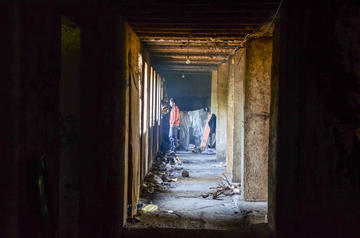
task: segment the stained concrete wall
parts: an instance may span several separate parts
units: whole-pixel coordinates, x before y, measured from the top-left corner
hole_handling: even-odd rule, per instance
[[[218,70],[217,81],[217,108],[216,133],[216,137],[217,159],[225,162],[227,154],[227,116],[228,100],[227,96],[228,90],[228,77],[229,65],[226,63],[224,63],[219,66]]]
[[[141,46],[140,41],[138,37],[129,25],[126,25],[127,29],[127,37],[126,41],[129,42],[126,55],[128,55],[128,62],[130,74],[129,78],[130,84],[130,121],[130,141],[129,168],[129,177],[130,181],[129,186],[131,188],[129,191],[130,194],[128,203],[135,207],[138,202],[140,194],[140,163],[141,165],[140,156],[140,152],[141,148],[140,141],[140,112],[139,107],[141,106],[139,101],[141,76],[141,71],[139,68],[139,54],[141,54]],[[156,148],[157,144],[156,139],[153,148]],[[133,213],[136,213],[136,209],[133,209]],[[153,112],[156,113],[156,110]]]
[[[313,4],[296,5],[292,2],[284,2],[275,33],[276,38],[274,47],[277,51],[274,63],[274,84],[272,85],[273,99],[271,114],[271,138],[274,142],[270,149],[271,177],[276,179],[271,181],[270,188],[273,195],[269,201],[269,211],[272,216],[270,221],[278,237],[357,237],[360,212],[360,162],[360,140],[359,136],[360,120],[360,96],[359,87],[360,47],[359,43],[360,29],[360,6],[341,3],[329,2],[318,8],[313,8]]]
[[[217,115],[217,73],[218,75],[217,71],[212,71],[211,82],[211,113],[215,113],[213,114]]]
[[[233,165],[233,148],[234,146],[233,139],[234,133],[233,135],[234,129],[234,109],[235,105],[234,98],[235,91],[234,84],[235,77],[234,73],[235,67],[235,61],[233,58],[229,60],[228,76],[228,80],[227,101],[227,153],[226,159],[227,163],[226,169],[227,167],[227,172],[231,174],[232,173]]]
[[[263,201],[267,200],[268,192],[268,154],[269,132],[270,93],[272,50],[272,38],[268,37],[264,37],[260,39],[249,40],[246,45],[246,58],[245,89],[245,105],[244,146],[244,199],[250,201]]]
[[[246,60],[245,53],[245,48],[241,48],[233,57],[234,65],[234,94],[233,103],[234,107],[233,128],[233,145],[232,152],[233,156],[232,177],[232,181],[244,184],[243,180],[244,162],[244,103],[245,93],[244,89],[245,73],[245,64]],[[244,186],[241,186],[242,191],[241,193],[243,196],[243,190]]]

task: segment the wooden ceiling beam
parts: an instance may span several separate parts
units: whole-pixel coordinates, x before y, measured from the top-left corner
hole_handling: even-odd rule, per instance
[[[169,18],[171,17],[166,18],[156,17],[143,17],[140,16],[136,17],[128,17],[127,20],[133,24],[150,23],[171,23],[182,24],[187,27],[191,25],[202,24],[204,24],[212,22],[218,24],[223,23],[227,24],[228,23],[240,23],[248,25],[251,25],[262,24],[270,20],[268,17],[264,18],[256,17],[216,17],[213,18],[209,17],[198,18],[196,17],[197,16],[185,18],[187,17],[179,18],[181,17],[175,18],[177,17]]]
[[[154,30],[152,31],[160,30],[164,31],[169,30],[173,30],[175,29],[183,31],[190,31],[211,30],[216,30],[220,31],[223,29],[234,29],[246,31],[252,31],[257,29],[259,27],[256,25],[245,25],[236,23],[232,23],[216,25],[216,23],[194,24],[195,25],[186,26],[182,24],[176,24],[166,23],[162,24],[152,23],[144,23],[140,24],[130,23],[133,29],[135,30],[139,30],[143,29],[148,30]]]
[[[224,11],[228,10],[249,11],[255,11],[260,9],[264,10],[272,10],[278,6],[280,1],[253,1],[241,1],[236,2],[232,1],[230,3],[225,1],[220,2],[218,1],[212,3],[208,1],[200,2],[199,1],[193,2],[195,1],[188,2],[182,1],[177,3],[173,1],[174,2],[156,2],[156,4],[152,1],[148,3],[144,2],[137,3],[133,1],[122,4],[118,4],[116,10],[124,12],[127,11],[138,11],[160,13],[162,12],[162,9],[171,9],[174,11],[188,10],[190,9],[194,11],[219,11],[220,9]]]
[[[205,33],[174,33],[150,32],[136,32],[140,39],[142,39],[146,37],[157,38],[180,38],[182,37],[183,39],[190,38],[202,39],[207,38],[213,37],[222,38],[232,38],[236,37],[239,39],[243,38],[249,33],[233,32],[224,32],[220,33],[212,32],[214,33],[209,32]]]
[[[164,73],[162,72],[173,71],[177,71],[185,73],[188,72],[210,72],[216,70],[217,70],[218,67],[216,66],[202,66],[190,67],[180,66],[175,66],[169,67],[171,66],[164,67],[159,67],[158,68],[163,75]]]
[[[223,58],[228,56],[230,54],[228,53],[212,53],[208,51],[204,51],[200,53],[194,52],[189,51],[189,53],[187,52],[159,52],[152,50],[152,54],[151,55],[155,57],[183,57],[188,56],[193,58],[204,57],[219,57]]]
[[[169,41],[181,41],[186,42],[191,40],[193,41],[195,40],[212,42],[221,41],[236,41],[241,42],[241,40],[245,37],[241,36],[235,36],[227,35],[229,36],[219,35],[212,35],[196,36],[192,36],[191,38],[186,36],[180,37],[182,36],[174,36],[170,37],[166,36],[152,36],[148,35],[150,36],[140,36],[139,38],[143,41],[164,41],[162,42]]]
[[[160,34],[158,33],[167,34],[186,34],[184,35],[193,34],[215,34],[213,33],[220,34],[227,34],[231,33],[238,34],[245,34],[253,32],[255,30],[246,30],[239,28],[231,28],[211,29],[204,29],[198,28],[190,29],[192,28],[187,29],[179,28],[165,28],[167,29],[159,28],[142,28],[138,27],[140,28],[133,28],[133,29],[138,35],[145,34],[150,34],[155,33]]]
[[[221,61],[228,59],[228,56],[214,56],[210,54],[206,55],[198,56],[200,55],[194,56],[195,55],[189,56],[189,57],[192,62],[205,61],[212,61],[216,62]],[[152,55],[159,61],[172,61],[170,62],[177,61],[184,61],[185,63],[187,55],[176,55],[170,56],[165,54],[163,55]]]

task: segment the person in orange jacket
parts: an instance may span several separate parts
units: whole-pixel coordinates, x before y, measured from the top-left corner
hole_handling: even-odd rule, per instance
[[[169,131],[170,149],[171,151],[175,151],[176,148],[178,144],[178,133],[180,129],[180,113],[178,105],[177,107],[175,101],[172,97],[170,100],[170,105],[172,108],[170,114],[170,122],[169,120],[170,126]]]

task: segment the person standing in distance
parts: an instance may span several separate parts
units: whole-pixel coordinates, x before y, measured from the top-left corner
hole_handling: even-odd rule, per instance
[[[175,152],[178,142],[177,143],[178,134],[180,127],[180,113],[179,108],[180,107],[176,106],[175,99],[171,98],[170,101],[171,110],[170,115],[170,119],[169,124],[170,122],[169,134],[170,146],[170,150]]]

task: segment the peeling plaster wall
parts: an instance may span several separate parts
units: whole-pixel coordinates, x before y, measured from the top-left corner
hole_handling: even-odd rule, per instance
[[[272,51],[272,38],[268,37],[259,39],[249,40],[246,45],[246,63],[245,92],[245,125],[244,129],[245,135],[244,140],[245,144],[244,151],[244,199],[250,201],[263,201],[267,200],[268,192],[268,154],[269,132],[269,127],[270,97],[270,83],[271,73]]]

